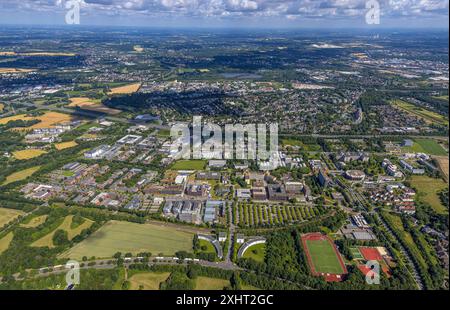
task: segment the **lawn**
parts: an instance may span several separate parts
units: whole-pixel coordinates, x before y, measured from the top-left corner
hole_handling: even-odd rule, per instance
[[[196,279],[196,283],[195,290],[223,290],[224,288],[225,287],[230,285],[230,282],[227,280],[215,278],[203,277],[199,277]]]
[[[0,209],[0,228],[4,226],[6,224],[10,222],[20,216],[26,214],[22,211],[13,209],[1,208]]]
[[[78,145],[75,141],[70,141],[68,142],[64,142],[56,144],[55,143],[55,148],[58,150],[63,150],[69,148],[74,147]]]
[[[136,253],[148,251],[155,255],[162,253],[165,255],[173,255],[178,251],[184,250],[185,251],[192,252],[192,246],[193,234],[177,230],[172,227],[149,224],[139,224],[128,222],[114,221],[110,221],[92,235],[63,254],[64,257],[69,257],[74,259],[78,259],[84,256],[95,256],[101,258],[110,258],[117,252],[128,253],[126,252]]]
[[[343,269],[337,256],[334,248],[328,240],[306,240],[307,247],[310,254],[313,265],[316,272],[321,273],[338,274],[336,275],[342,274],[345,272]]]
[[[392,100],[391,103],[396,107],[407,112],[423,119],[429,123],[434,123],[446,126],[448,126],[448,121],[444,116],[432,111],[424,109],[424,108],[416,106],[410,103],[400,100]]]
[[[435,140],[431,139],[415,139],[412,147],[403,147],[403,151],[407,152],[416,153],[424,153],[432,155],[440,156],[444,156],[448,154],[447,153]]]
[[[8,176],[7,177],[5,181],[2,185],[6,185],[14,182],[23,180],[29,177],[39,170],[42,167],[40,166],[36,166],[27,169],[16,172]]]
[[[174,170],[204,170],[207,162],[204,160],[180,160],[182,161],[178,161],[169,169]]]
[[[30,159],[41,156],[42,155],[48,152],[38,149],[27,149],[25,150],[17,151],[13,152],[13,155],[16,159],[21,160],[25,160]]]
[[[170,274],[171,273],[165,272],[167,273],[158,273],[150,272],[148,273],[141,273],[133,275],[129,280],[129,281],[131,285],[130,289],[133,290],[139,290],[142,285],[142,290],[159,290],[160,284],[161,283],[165,281],[166,281]]]
[[[14,236],[12,231],[6,235],[4,237],[0,238],[0,254],[7,250]]]
[[[448,187],[448,184],[442,180],[433,178],[426,176],[413,176],[411,179],[411,184],[418,192],[418,199],[430,205],[437,213],[442,214],[447,214],[448,210],[442,203],[437,193]]]
[[[68,235],[68,239],[71,240],[75,237],[80,234],[82,230],[90,227],[93,223],[93,221],[86,219],[84,223],[80,225],[73,229],[71,227],[73,216],[74,215],[70,215],[65,217],[61,225],[51,232],[33,243],[31,246],[36,247],[47,247],[52,248],[54,247],[53,240],[54,233],[58,230],[62,230],[67,231]]]
[[[44,223],[47,219],[48,216],[46,215],[41,215],[43,216],[32,217],[28,220],[27,221],[20,224],[21,227],[28,228],[34,228],[39,226]]]
[[[214,253],[215,255],[216,251],[215,248],[212,243],[205,240],[201,240],[200,238],[199,242],[200,248],[202,252],[207,253]]]
[[[266,245],[264,244],[257,244],[253,246],[252,246],[246,250],[243,256],[243,258],[249,258],[254,260],[258,262],[264,262],[266,249]]]

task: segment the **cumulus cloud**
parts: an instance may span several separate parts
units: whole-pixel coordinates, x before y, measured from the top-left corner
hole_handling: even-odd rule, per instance
[[[80,0],[84,11],[93,14],[110,14],[127,16],[134,13],[147,14],[153,16],[164,14],[174,16],[191,17],[195,16],[226,17],[238,16],[242,17],[263,16],[279,16],[287,19],[306,18],[349,18],[365,14],[365,7],[367,0]],[[416,16],[420,17],[439,16],[448,16],[449,0],[378,0],[380,4],[382,15],[387,17],[404,16]],[[13,9],[25,11],[40,11],[57,10],[61,8],[63,3],[70,0],[0,0],[0,9]]]

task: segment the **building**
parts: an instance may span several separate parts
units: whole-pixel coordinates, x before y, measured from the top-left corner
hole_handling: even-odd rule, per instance
[[[199,180],[221,180],[221,173],[219,172],[199,172],[198,174],[197,172],[196,179]]]
[[[324,169],[320,169],[319,171],[318,178],[319,183],[322,187],[326,187],[330,186],[331,182],[331,178],[329,177],[327,173]]]
[[[402,144],[403,147],[412,147],[414,143],[413,141],[409,139],[405,139]]]
[[[134,135],[128,135],[124,137],[117,141],[118,144],[122,144],[131,145],[137,144],[141,139],[142,141],[142,136]]]
[[[425,169],[417,168],[416,168],[404,160],[400,160],[400,164],[404,169],[413,174],[421,175],[425,174]]]
[[[227,234],[224,232],[219,232],[219,236],[218,238],[219,242],[226,242],[227,238]]]
[[[91,150],[84,153],[85,158],[92,159],[101,159],[111,148],[111,146],[107,145],[101,145]]]
[[[236,238],[236,242],[239,244],[241,244],[245,243],[245,238],[243,234],[237,234]]]
[[[247,200],[251,199],[252,195],[251,190],[249,189],[236,189],[236,197],[239,199],[245,200],[246,198]]]
[[[253,187],[251,190],[253,199],[256,200],[267,200],[267,193],[265,187]]]
[[[208,164],[209,167],[211,168],[220,169],[226,166],[227,162],[226,160],[210,160]]]
[[[364,180],[366,176],[364,172],[359,170],[349,170],[345,172],[345,177],[350,180],[355,181],[364,181]]]
[[[363,215],[359,214],[352,216],[352,222],[359,228],[369,228],[369,226]]]
[[[207,195],[207,186],[203,185],[193,184],[189,184],[186,188],[186,193],[188,196],[203,197]]]
[[[288,196],[284,187],[285,186],[283,186],[279,184],[272,184],[268,185],[268,192],[269,200],[276,201],[286,201],[288,200]]]
[[[217,222],[217,217],[218,213],[223,213],[225,208],[225,203],[222,201],[211,201],[211,200],[206,202],[204,215],[203,220],[206,223],[212,224]]]
[[[289,197],[290,198],[294,198],[302,194],[303,188],[304,188],[304,184],[301,182],[286,182],[285,185],[286,192]]]

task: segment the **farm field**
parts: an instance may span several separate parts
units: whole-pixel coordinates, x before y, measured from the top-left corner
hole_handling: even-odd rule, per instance
[[[146,290],[159,290],[160,284],[165,281],[166,281],[170,274],[171,273],[165,272],[167,273],[160,273],[151,272],[147,273],[139,273],[132,276],[129,280],[131,285],[129,290],[137,290],[141,289]]]
[[[234,207],[233,213],[235,214],[234,219],[234,224],[238,225],[241,227],[259,227],[272,226],[287,223],[293,223],[300,222],[320,216],[319,210],[317,208],[304,206],[277,206],[261,205],[242,203],[240,203]]]
[[[440,156],[444,156],[448,154],[447,153],[435,140],[429,139],[415,139],[412,147],[402,147],[403,151],[407,152],[416,153],[424,153],[432,155]]]
[[[12,153],[14,157],[15,158],[19,160],[25,160],[35,158],[47,153],[46,151],[38,149],[25,149],[27,150],[16,151]]]
[[[2,185],[6,185],[14,182],[23,180],[29,177],[39,170],[42,167],[40,166],[37,166],[16,172],[6,177],[6,179]]]
[[[337,250],[331,240],[327,237],[320,234],[309,234],[302,236],[302,242],[307,254],[308,260],[312,273],[318,275],[322,274],[341,275],[347,273]]]
[[[63,150],[69,148],[74,147],[78,145],[75,141],[70,141],[68,142],[64,142],[56,144],[55,143],[55,148],[58,150]]]
[[[84,256],[95,256],[101,258],[107,258],[111,257],[117,252],[128,253],[126,252],[135,253],[149,251],[156,256],[161,253],[165,255],[173,255],[175,252],[183,250],[190,252],[192,251],[193,234],[177,230],[169,226],[160,226],[152,224],[139,224],[127,222],[114,221],[110,221],[88,238],[67,251],[62,256],[74,259],[78,259]]]
[[[94,222],[86,218],[84,223],[80,225],[73,229],[71,229],[72,220],[74,215],[70,215],[65,218],[61,225],[51,232],[38,240],[31,244],[31,246],[36,247],[47,247],[52,248],[54,247],[53,240],[53,236],[57,230],[63,230],[67,231],[68,235],[68,239],[71,240],[76,236],[80,234],[82,230],[90,227]]]
[[[444,189],[449,187],[447,183],[440,179],[436,179],[426,176],[413,176],[411,179],[411,184],[418,192],[418,199],[430,205],[437,213],[442,214],[447,214],[448,212],[447,208],[443,205],[439,197],[438,193]]]
[[[265,255],[266,249],[266,245],[264,244],[258,244],[253,246],[252,246],[246,250],[243,256],[243,258],[247,258],[252,259],[258,262],[264,262]]]
[[[203,277],[197,277],[196,281],[195,290],[223,290],[224,288],[225,287],[230,285],[230,282],[227,280],[215,278]]]
[[[13,73],[27,73],[35,71],[36,70],[31,69],[27,69],[13,68],[0,68],[0,74]]]
[[[182,161],[178,161],[170,168],[173,170],[204,170],[207,162],[204,160],[180,160]]]
[[[33,228],[38,226],[46,222],[48,216],[46,215],[41,215],[43,216],[39,216],[31,218],[26,222],[21,223],[20,226],[26,228]]]
[[[26,214],[22,211],[13,209],[1,208],[0,206],[0,228],[4,226],[6,224],[10,222],[20,216]]]
[[[391,103],[396,107],[409,113],[421,118],[427,122],[430,123],[434,123],[442,125],[447,125],[448,127],[448,120],[443,116],[439,114],[414,105],[404,101],[400,100],[392,100]]]
[[[445,178],[449,183],[449,157],[447,156],[438,156],[434,158],[438,163],[438,165],[441,170],[445,176]]]
[[[2,103],[0,103],[0,112],[3,112],[5,105]]]
[[[82,97],[76,97],[70,99],[71,103],[67,106],[70,107],[78,107],[84,110],[92,111],[97,112],[114,115],[120,114],[122,112],[119,110],[110,108],[106,106],[101,103],[101,100]]]
[[[4,118],[0,119],[0,124],[4,125],[8,123],[9,121],[18,120],[30,121],[33,120],[39,120],[40,122],[29,127],[23,128],[18,128],[14,130],[26,131],[34,129],[45,128],[54,128],[58,124],[68,122],[72,120],[72,116],[65,114],[57,112],[46,112],[42,115],[34,116],[27,116],[26,114],[22,114]]]
[[[14,237],[13,232],[9,232],[9,233],[4,236],[5,237],[0,238],[0,254],[7,250],[13,238]]]
[[[108,94],[112,95],[119,94],[131,94],[136,92],[140,89],[141,85],[141,83],[135,83],[129,85],[113,88],[111,90]]]

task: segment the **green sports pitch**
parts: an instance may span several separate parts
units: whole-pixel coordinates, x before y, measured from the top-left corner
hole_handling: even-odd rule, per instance
[[[315,272],[319,273],[340,274],[344,274],[345,272],[340,262],[336,252],[332,244],[327,240],[306,240],[306,244],[308,249]]]

